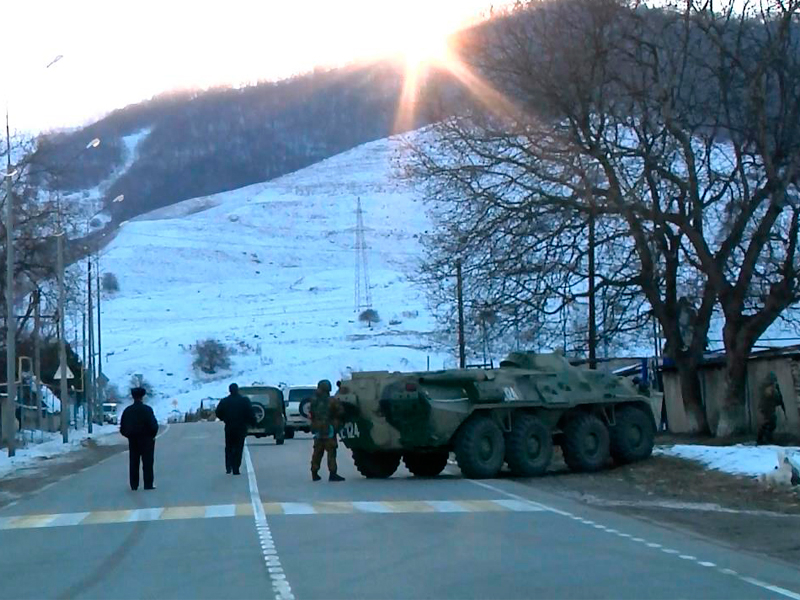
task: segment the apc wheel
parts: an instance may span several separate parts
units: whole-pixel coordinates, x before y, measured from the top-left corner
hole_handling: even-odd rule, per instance
[[[407,469],[414,475],[418,477],[434,477],[440,474],[446,466],[449,456],[449,451],[443,451],[441,452],[421,452],[407,453],[403,455],[403,461]]]
[[[553,447],[552,432],[541,420],[531,415],[523,414],[515,417],[511,431],[506,437],[506,460],[513,474],[517,476],[528,477],[540,475],[545,472],[552,459]]]
[[[282,437],[280,438],[276,438],[275,440],[275,444],[278,445],[283,445],[285,441],[286,440]]]
[[[369,452],[361,450],[353,450],[352,453],[355,466],[358,471],[366,478],[376,478],[383,479],[391,477],[395,472],[400,464],[401,456],[399,453],[391,452]]]
[[[285,438],[288,439],[293,439],[295,435],[295,431],[293,428],[289,427],[285,429]]]
[[[465,477],[478,479],[495,477],[499,472],[504,461],[505,445],[503,434],[499,426],[490,419],[483,416],[474,416],[465,423],[457,435],[455,446],[456,459],[459,467]]]
[[[640,408],[633,406],[625,406],[616,411],[616,424],[610,431],[610,454],[618,464],[625,464],[646,459],[651,455],[654,444],[655,426],[652,419]]]
[[[592,472],[601,470],[608,462],[610,455],[609,431],[603,422],[593,414],[579,413],[569,420],[564,429],[564,438],[562,446],[565,461],[571,470],[578,472]]]

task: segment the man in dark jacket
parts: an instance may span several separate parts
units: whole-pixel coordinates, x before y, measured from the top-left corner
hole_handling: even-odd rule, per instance
[[[255,418],[250,400],[246,397],[241,395],[237,383],[232,383],[229,387],[230,394],[220,401],[216,409],[216,416],[225,423],[225,457],[226,473],[239,476],[245,440],[247,434],[248,426],[255,425]]]
[[[159,426],[151,407],[145,404],[143,400],[146,393],[144,388],[138,387],[131,390],[134,403],[126,408],[123,412],[120,423],[120,433],[129,440],[129,482],[132,490],[137,490],[139,485],[139,466],[141,461],[145,490],[155,489],[153,468],[155,439]]]

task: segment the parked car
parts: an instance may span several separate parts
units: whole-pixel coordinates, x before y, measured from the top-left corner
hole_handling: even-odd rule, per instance
[[[317,388],[314,386],[289,386],[285,392],[285,403],[287,422],[285,437],[290,439],[294,437],[295,431],[302,431],[310,434],[310,422],[307,407]]]
[[[117,425],[118,423],[117,404],[115,403],[107,402],[102,404],[103,423],[105,423]]]
[[[250,398],[256,418],[256,425],[248,429],[248,434],[259,438],[267,436],[273,436],[277,445],[283,444],[286,436],[286,416],[283,392],[279,388],[271,386],[250,386],[238,388],[241,394]]]

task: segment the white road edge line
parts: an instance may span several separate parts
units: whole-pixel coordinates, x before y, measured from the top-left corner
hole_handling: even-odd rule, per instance
[[[503,495],[512,498],[536,505],[547,511],[577,520],[581,523],[592,526],[596,525],[593,521],[580,518],[568,512],[562,511],[546,505],[529,500],[525,498],[484,482],[465,478],[465,480],[476,485]],[[729,569],[720,569],[721,573],[736,577],[742,581],[794,600],[800,600],[800,594],[759,580],[754,578],[745,576]],[[647,545],[653,548],[658,548],[667,554],[676,555],[685,560],[696,561],[703,566],[710,566],[714,564],[709,562],[700,562],[692,555],[681,555],[679,551],[648,543]],[[633,538],[632,535],[607,528],[606,533],[613,532],[622,537]],[[647,543],[647,541],[639,538],[634,539]]]
[[[743,576],[739,576],[740,579],[750,584],[794,600],[800,600],[800,595],[791,591],[759,580],[754,578]]]
[[[465,479],[468,481],[478,486],[485,488],[530,505],[536,506],[543,510],[553,512],[562,516],[572,517],[572,513],[565,512],[554,508],[531,500],[519,495],[511,493],[481,481],[470,479]]]
[[[260,545],[269,576],[272,582],[272,587],[276,600],[295,600],[290,585],[282,568],[278,554],[273,541],[261,499],[256,478],[247,444],[245,444],[243,455],[247,471],[251,503],[253,510],[256,528],[258,532]]]

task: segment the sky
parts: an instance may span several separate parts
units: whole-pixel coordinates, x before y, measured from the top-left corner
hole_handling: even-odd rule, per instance
[[[35,131],[79,126],[121,107],[173,89],[199,88],[281,78],[319,66],[333,66],[357,60],[400,54],[416,46],[428,44],[469,23],[494,6],[506,4],[505,0],[198,0],[6,0],[2,9],[3,33],[0,48],[3,66],[0,81],[0,99],[8,108],[12,130]],[[58,55],[61,59],[48,67]]]

